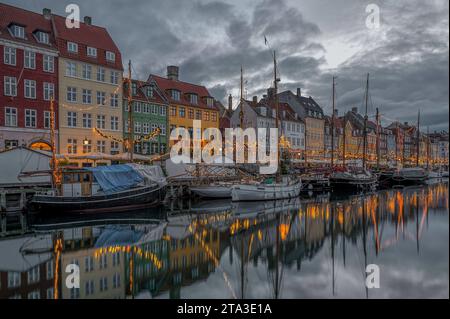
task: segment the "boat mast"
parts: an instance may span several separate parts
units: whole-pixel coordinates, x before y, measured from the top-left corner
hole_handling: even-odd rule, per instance
[[[344,123],[343,124],[343,157],[342,162],[344,169],[346,164],[346,162],[345,164],[346,148],[346,125],[347,121],[345,119],[345,115],[343,118]]]
[[[244,101],[243,96],[243,69],[241,65],[240,74],[240,103],[241,105],[239,115],[240,121],[240,125],[241,129],[244,129],[244,115],[243,106],[244,108],[243,101]]]
[[[381,168],[380,167],[380,127],[379,114],[379,110],[380,109],[376,108],[376,141],[377,159],[377,169]]]
[[[332,81],[332,110],[331,129],[331,169],[333,169],[334,163],[334,130],[335,110],[335,76],[333,76]]]
[[[429,126],[427,126],[427,135],[426,142],[427,140],[426,153],[426,168],[429,169],[429,159],[430,147],[429,130]]]
[[[57,172],[57,164],[56,153],[55,132],[55,121],[54,104],[54,100],[53,95],[51,95],[50,102],[50,135],[51,147],[52,155],[51,159],[52,179],[52,187],[56,189],[57,179],[58,181]]]
[[[277,71],[276,54],[275,49],[273,53],[274,73],[274,95],[276,110],[276,124],[277,134],[279,134],[279,119],[280,121],[279,112],[278,94],[277,91],[277,83],[281,79],[277,78]],[[280,145],[279,140],[278,138],[277,145],[278,150],[277,153],[277,160],[278,162],[276,178],[278,182],[280,179]]]
[[[129,156],[130,162],[133,162],[134,144],[134,139],[132,135],[133,129],[133,121],[132,116],[133,112],[132,103],[132,92],[131,85],[132,87],[131,72],[131,60],[129,60],[128,67],[128,100],[127,98],[128,106],[128,146]]]
[[[366,169],[366,161],[367,141],[367,122],[368,118],[367,114],[368,102],[369,82],[369,72],[367,75],[366,85],[365,104],[365,114],[364,119],[363,138],[363,169]]]
[[[420,151],[419,153],[420,143],[420,108],[418,112],[417,130],[417,134],[416,139],[417,137],[416,146],[416,167],[420,166],[419,165],[419,157]]]

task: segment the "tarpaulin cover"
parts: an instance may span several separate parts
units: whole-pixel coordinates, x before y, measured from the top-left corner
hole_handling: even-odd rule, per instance
[[[142,182],[143,178],[140,174],[129,165],[124,164],[122,165],[117,165],[105,166],[93,167],[85,168],[92,172],[96,181],[97,181],[104,193],[108,194],[128,189]]]

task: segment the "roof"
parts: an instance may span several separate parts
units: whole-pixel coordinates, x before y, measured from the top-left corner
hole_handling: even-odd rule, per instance
[[[68,58],[102,65],[121,70],[123,70],[121,54],[115,43],[106,29],[100,26],[90,25],[80,22],[80,29],[74,28],[70,29],[65,26],[65,17],[52,14],[55,30],[55,36],[58,48],[60,52],[60,56]],[[67,41],[77,43],[79,47],[77,54],[69,53],[67,50]],[[86,46],[97,48],[97,58],[88,57],[86,53]],[[105,54],[107,50],[115,53],[115,62],[107,62]]]
[[[167,100],[164,94],[160,90],[157,86],[156,82],[149,82],[140,80],[132,79],[132,83],[135,83],[137,86],[137,94],[133,95],[133,100],[138,100],[144,102],[152,103],[167,104]],[[145,87],[149,87],[147,86],[152,86],[154,90],[153,91],[153,97],[147,97],[145,93]],[[126,99],[128,98],[128,89],[126,86],[127,81],[124,81],[123,90],[123,98]]]
[[[280,102],[284,102],[289,104],[293,110],[297,112],[301,118],[309,117],[309,111],[315,112],[321,114],[323,117],[323,110],[315,100],[311,96],[307,97],[303,96],[299,96],[295,94],[291,90],[287,91],[283,91],[278,94],[279,100]]]
[[[19,8],[5,4],[0,3],[0,38],[28,44],[44,48],[56,50],[56,48],[54,36],[52,30],[51,20],[47,19],[41,14]],[[12,22],[25,27],[25,39],[16,38],[12,36],[8,29]],[[38,30],[49,33],[49,45],[38,42],[36,37],[32,34]]]
[[[165,93],[167,98],[169,102],[175,104],[179,104],[187,106],[198,107],[214,110],[218,110],[217,106],[213,104],[213,106],[208,106],[206,101],[206,97],[212,97],[206,88],[203,86],[177,80],[172,80],[152,74],[149,76],[149,80],[153,79],[157,84],[160,89]],[[169,90],[176,90],[180,91],[181,95],[180,100],[173,100]],[[198,98],[198,104],[191,104],[188,94],[197,94]]]

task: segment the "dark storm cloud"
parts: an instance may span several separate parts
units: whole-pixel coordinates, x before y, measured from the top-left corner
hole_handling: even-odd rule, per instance
[[[301,0],[250,1],[242,0],[207,1],[203,0],[192,1],[172,0],[168,1],[144,0],[131,1],[107,0],[78,0],[82,15],[92,15],[94,24],[106,27],[122,52],[124,64],[131,58],[136,77],[146,79],[149,73],[165,74],[165,65],[176,64],[180,65],[180,79],[201,83],[210,88],[212,93],[225,104],[229,92],[236,98],[239,90],[239,69],[243,65],[248,96],[264,94],[273,79],[271,50],[276,49],[278,59],[282,90],[300,87],[305,94],[314,96],[328,114],[330,110],[332,76],[337,75],[337,103],[341,113],[355,106],[362,108],[365,73],[370,72],[371,97],[369,115],[379,106],[385,124],[389,120],[415,121],[417,110],[421,108],[423,123],[433,129],[448,129],[448,53],[448,0],[420,1],[375,1],[381,9],[381,27],[378,31],[365,28],[366,4],[358,1],[338,1],[320,2]],[[5,2],[39,12],[46,6],[64,16],[64,6],[75,1],[15,0]],[[329,65],[331,58],[337,58],[338,63]],[[269,46],[264,44],[264,36],[268,38]]]

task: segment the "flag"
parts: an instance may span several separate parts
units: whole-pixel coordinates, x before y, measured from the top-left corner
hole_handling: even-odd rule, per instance
[[[265,46],[266,44],[267,46],[268,42],[266,36],[264,35]]]

